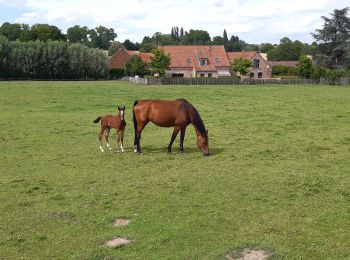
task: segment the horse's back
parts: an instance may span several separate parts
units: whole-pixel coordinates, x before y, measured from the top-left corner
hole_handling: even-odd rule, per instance
[[[175,100],[139,100],[134,108],[134,112],[138,114],[138,119],[142,121],[150,121],[159,126],[166,127],[178,126],[185,125],[189,124],[188,109],[188,102],[184,99],[179,99]]]

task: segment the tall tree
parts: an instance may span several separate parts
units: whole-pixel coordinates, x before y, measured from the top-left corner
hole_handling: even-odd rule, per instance
[[[78,25],[76,25],[67,29],[67,40],[71,43],[82,43],[86,44],[88,41],[88,33],[89,29],[85,26],[82,27]]]
[[[4,36],[10,41],[14,41],[20,38],[20,36],[22,32],[22,28],[21,24],[16,23],[12,24],[7,22],[5,23],[3,23],[0,28],[0,34]]]
[[[113,28],[107,28],[103,26],[99,26],[94,29],[89,30],[90,42],[90,46],[94,48],[98,48],[102,49],[107,50],[112,42],[114,41],[117,36],[117,34],[115,33]]]
[[[223,36],[223,42],[225,46],[228,44],[228,38],[227,34],[226,29],[224,29]]]
[[[316,56],[316,60],[321,64],[331,68],[344,66],[347,62],[347,56],[350,55],[350,18],[346,15],[348,15],[349,8],[344,8],[339,10],[335,9],[330,18],[323,16],[321,17],[324,22],[323,28],[318,30],[312,34],[315,39],[319,44],[318,47],[319,47]]]
[[[203,30],[192,30],[192,28],[189,32],[185,32],[185,34],[182,38],[182,44],[187,45],[203,45],[210,44],[211,42],[211,38],[208,32]]]
[[[47,24],[34,24],[31,28],[32,35],[33,35],[35,39],[34,40],[46,41],[51,40],[55,41],[56,40],[65,40],[65,36],[64,36],[59,28],[55,26]]]
[[[268,59],[272,61],[282,61],[280,60],[289,61],[297,61],[302,54],[307,54],[307,49],[308,49],[307,45],[299,41],[293,41],[286,37],[285,37],[280,40],[280,44],[276,47],[270,50],[267,54]]]

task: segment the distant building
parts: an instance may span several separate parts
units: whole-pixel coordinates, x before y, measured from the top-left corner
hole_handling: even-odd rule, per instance
[[[249,70],[247,77],[252,78],[271,78],[272,74],[272,70],[271,66],[264,57],[263,55],[256,51],[242,51],[240,52],[227,52],[227,55],[229,59],[230,63],[231,63],[236,59],[243,58],[248,59],[252,61],[252,66]]]
[[[109,68],[125,68],[125,66],[129,58],[133,55],[137,55],[145,62],[149,64],[150,62],[151,64],[151,56],[154,54],[150,53],[141,53],[138,51],[131,51],[127,50],[124,48],[120,48],[114,55],[109,58]]]
[[[193,77],[211,77],[230,76],[230,65],[224,46],[218,45],[174,45],[167,45],[163,46],[159,46],[159,48],[169,55],[171,59],[170,70],[166,72],[167,75],[173,77],[184,77],[188,78]]]

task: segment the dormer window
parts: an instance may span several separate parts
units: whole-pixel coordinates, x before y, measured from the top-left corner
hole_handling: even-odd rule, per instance
[[[221,64],[221,62],[220,58],[215,58],[215,61],[217,65]]]
[[[191,64],[192,62],[191,58],[187,58],[187,64]]]
[[[207,59],[203,59],[203,57],[200,61],[200,65],[203,66],[207,66]]]

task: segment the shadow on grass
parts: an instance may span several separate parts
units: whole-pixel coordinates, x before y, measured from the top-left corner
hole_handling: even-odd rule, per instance
[[[180,152],[179,148],[173,148],[171,154],[169,154],[166,147],[146,146],[142,147],[141,146],[143,154],[144,153],[147,154],[151,153],[152,154],[166,154],[173,155],[180,154],[184,155],[189,154],[201,154],[201,151],[197,148],[193,147],[185,148],[185,150],[182,154],[182,152]],[[214,156],[222,153],[225,150],[222,148],[210,148],[210,156]]]

